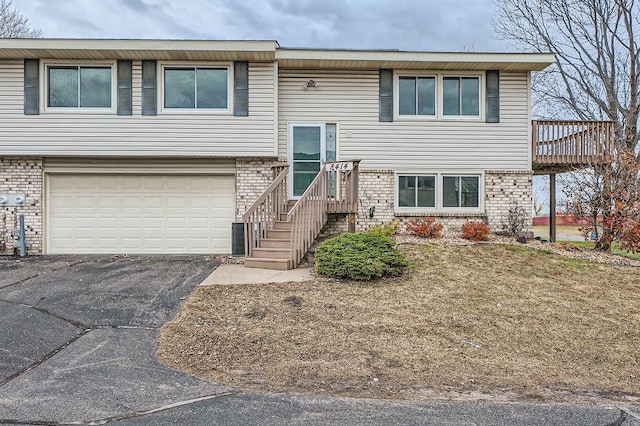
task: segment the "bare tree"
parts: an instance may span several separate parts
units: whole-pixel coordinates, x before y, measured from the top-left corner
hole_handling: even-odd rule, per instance
[[[618,149],[628,151],[636,148],[640,139],[638,131],[638,120],[640,112],[640,50],[637,28],[639,23],[640,9],[634,0],[495,0],[500,14],[493,24],[500,37],[514,41],[527,50],[538,52],[553,52],[556,56],[556,64],[535,77],[533,86],[538,113],[561,112],[581,120],[610,120],[616,122],[616,145]]]
[[[539,199],[539,195],[534,190],[533,197],[533,216],[535,217],[539,216],[542,212],[544,208],[544,206],[543,202]]]
[[[569,196],[569,204],[576,216],[588,220],[588,226],[584,227],[585,234],[594,234],[597,248],[608,251],[615,240],[624,248],[635,226],[640,198],[639,191],[629,191],[638,181],[640,159],[638,121],[640,114],[640,52],[638,28],[640,24],[640,6],[633,0],[495,0],[500,12],[494,25],[499,35],[515,42],[527,50],[555,53],[556,63],[534,77],[532,88],[536,101],[534,105],[539,115],[567,116],[583,120],[609,120],[615,123],[615,154],[610,163],[594,163],[592,168],[581,173],[570,174],[564,182]]]
[[[585,224],[581,229],[586,239],[593,239],[597,248],[606,251],[610,250],[612,242],[617,242],[621,248],[636,252],[640,251],[640,166],[633,151],[626,151],[618,153],[615,163],[610,166],[594,166],[595,170],[586,170],[570,173],[563,176],[562,181],[569,211],[577,219],[582,220]]]
[[[15,8],[10,0],[0,0],[0,38],[38,38],[41,34],[41,30],[31,28],[28,18],[23,15]]]

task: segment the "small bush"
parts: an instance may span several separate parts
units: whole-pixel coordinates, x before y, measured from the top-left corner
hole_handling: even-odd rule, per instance
[[[406,225],[406,229],[408,232],[420,237],[429,238],[440,238],[442,234],[443,225],[436,222],[434,218],[428,217],[417,219],[411,221]]]
[[[390,236],[394,235],[399,231],[400,227],[400,223],[394,220],[384,225],[378,224],[374,225],[368,228],[367,232],[381,235],[386,236]]]
[[[324,242],[319,246],[315,253],[316,271],[320,274],[335,278],[347,278],[355,280],[370,280],[388,275],[392,276],[401,274],[404,268],[409,264],[402,252],[395,248],[395,243],[389,238],[383,235],[368,232],[357,234],[344,234]]]
[[[506,223],[503,223],[502,226],[505,234],[509,236],[518,236],[522,232],[525,227],[528,220],[527,214],[524,208],[515,203],[510,206],[508,212]]]
[[[488,225],[482,222],[476,222],[473,221],[465,223],[462,227],[462,232],[461,236],[462,238],[474,241],[484,241],[488,240],[490,228]]]

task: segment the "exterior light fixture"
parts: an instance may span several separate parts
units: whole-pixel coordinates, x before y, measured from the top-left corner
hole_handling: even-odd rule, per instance
[[[309,79],[304,85],[305,88],[314,87],[318,87],[318,83],[314,80],[313,79]]]

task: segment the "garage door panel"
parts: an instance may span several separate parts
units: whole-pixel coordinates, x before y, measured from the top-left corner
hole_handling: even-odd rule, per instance
[[[114,181],[112,185],[116,188],[125,191],[129,191],[139,193],[145,189],[145,178],[133,179],[129,179],[123,176]]]
[[[95,246],[96,240],[94,237],[77,237],[75,242],[78,249],[82,249],[89,250],[93,247]]]
[[[122,230],[129,231],[133,231],[137,230],[142,227],[142,218],[136,217],[122,217],[120,223],[120,227]]]
[[[91,232],[98,227],[98,218],[92,217],[76,217],[75,221],[74,228],[80,231],[86,230]]]
[[[231,225],[235,212],[235,182],[233,176],[200,176],[164,175],[160,176],[124,175],[51,175],[49,181],[47,236],[48,253],[155,253],[194,254],[227,253],[231,251]]]
[[[110,217],[100,217],[102,218],[98,218],[97,223],[100,229],[104,231],[109,230],[117,231],[120,227],[120,222],[121,222],[118,218]]]

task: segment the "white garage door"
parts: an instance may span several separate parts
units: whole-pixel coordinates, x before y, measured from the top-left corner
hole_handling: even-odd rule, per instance
[[[47,231],[47,252],[53,254],[131,253],[129,254],[218,254],[231,252],[231,224],[234,218],[235,186],[234,176],[170,175],[119,175],[58,174],[49,176]]]

